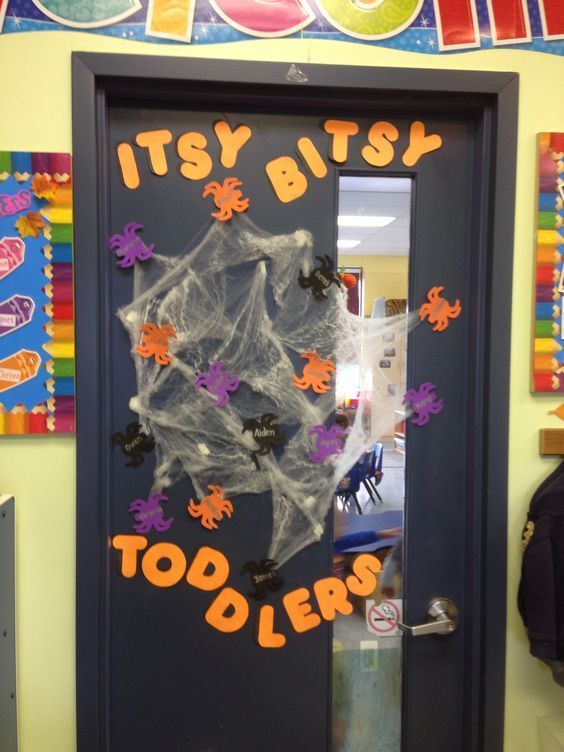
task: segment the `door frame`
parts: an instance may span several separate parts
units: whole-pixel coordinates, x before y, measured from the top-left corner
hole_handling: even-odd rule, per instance
[[[110,614],[106,574],[110,565],[108,497],[104,492],[104,443],[109,434],[99,407],[108,388],[101,378],[108,355],[98,329],[99,312],[105,304],[106,293],[99,276],[99,252],[106,245],[100,219],[107,202],[106,187],[98,179],[106,152],[107,104],[148,94],[152,101],[194,101],[217,109],[217,102],[244,107],[266,107],[273,98],[290,112],[313,107],[342,108],[343,99],[356,103],[355,112],[369,112],[370,102],[382,92],[394,108],[408,107],[414,96],[424,97],[427,110],[445,108],[463,117],[466,112],[479,112],[483,155],[477,174],[482,196],[479,226],[476,230],[482,300],[477,323],[479,333],[474,376],[477,410],[474,430],[469,432],[472,466],[479,469],[467,485],[472,500],[468,550],[476,600],[463,606],[473,614],[464,661],[472,682],[468,695],[466,751],[501,752],[503,745],[506,615],[507,483],[510,340],[515,176],[518,104],[518,75],[514,73],[428,70],[301,64],[308,80],[298,83],[286,79],[289,64],[73,52],[74,245],[82,250],[76,261],[76,301],[90,315],[77,317],[76,356],[80,369],[77,387],[77,660],[77,721],[80,752],[110,751],[108,732],[109,709],[105,701],[110,669],[105,646]],[[401,749],[410,750],[410,739],[405,736]]]

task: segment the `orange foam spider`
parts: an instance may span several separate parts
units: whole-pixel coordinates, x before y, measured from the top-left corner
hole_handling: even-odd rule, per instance
[[[317,353],[307,352],[300,355],[300,357],[308,360],[308,362],[304,367],[301,379],[294,374],[293,378],[295,386],[304,391],[311,387],[315,393],[322,394],[327,392],[331,389],[329,383],[331,378],[331,374],[336,372],[336,367],[333,361],[321,358]]]
[[[211,216],[225,222],[233,217],[233,212],[243,212],[247,210],[249,205],[249,198],[242,199],[242,191],[238,190],[238,186],[243,184],[235,177],[230,177],[225,179],[222,185],[215,181],[211,182],[204,186],[203,197],[213,195],[214,204],[220,210],[217,212],[212,212]]]
[[[169,338],[176,338],[176,334],[174,328],[168,324],[164,324],[160,327],[153,323],[147,322],[142,326],[140,330],[143,334],[140,345],[137,346],[137,353],[143,357],[148,359],[154,356],[156,362],[160,365],[164,366],[169,364],[172,360],[172,356],[167,353],[169,345]]]

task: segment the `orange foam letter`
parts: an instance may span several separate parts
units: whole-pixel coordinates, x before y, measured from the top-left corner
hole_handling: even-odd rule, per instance
[[[265,168],[266,172],[279,200],[284,203],[288,203],[301,197],[306,191],[308,186],[306,177],[299,169],[296,161],[292,158],[287,156],[283,156],[270,161]]]
[[[204,135],[198,132],[185,132],[178,138],[177,145],[177,151],[179,156],[183,161],[180,167],[180,171],[183,176],[190,180],[196,180],[205,178],[210,174],[213,165],[211,158],[205,150],[207,144],[207,140]]]
[[[357,556],[354,560],[352,566],[354,574],[346,577],[346,585],[349,591],[355,595],[360,596],[368,596],[376,589],[378,580],[374,573],[381,571],[381,563],[375,556],[365,553]]]
[[[239,150],[249,141],[252,135],[252,129],[246,125],[238,125],[233,132],[228,122],[221,120],[214,123],[214,130],[221,147],[220,163],[227,168],[231,168],[235,166]]]
[[[319,152],[313,142],[307,137],[298,138],[297,148],[301,156],[315,177],[320,178],[326,177],[328,170]]]
[[[334,619],[337,612],[346,615],[350,615],[353,610],[353,606],[348,600],[348,592],[345,583],[336,577],[327,577],[314,583],[313,587],[320,609],[321,615],[325,620],[330,621]]]
[[[117,154],[123,182],[127,189],[134,190],[140,186],[140,178],[134,152],[132,147],[129,143],[123,142],[117,146]]]
[[[221,590],[206,612],[205,617],[206,622],[221,632],[230,633],[240,630],[245,624],[248,618],[249,612],[249,606],[245,598],[237,591],[228,587]]]
[[[387,165],[393,160],[394,154],[394,148],[391,142],[397,141],[399,134],[398,129],[391,123],[384,121],[380,121],[373,124],[370,128],[368,134],[368,139],[370,146],[364,146],[361,151],[362,156],[367,163],[376,167],[382,167]]]
[[[137,571],[137,553],[147,547],[148,543],[147,538],[137,535],[116,535],[112,540],[112,546],[117,550],[122,550],[121,573],[123,577],[130,578],[134,577]]]
[[[332,120],[326,120],[323,125],[325,131],[333,137],[331,144],[330,158],[337,163],[344,163],[348,155],[348,141],[349,137],[358,134],[359,130],[358,124],[350,121]]]
[[[286,639],[283,634],[274,632],[274,608],[269,605],[263,605],[260,610],[258,624],[257,640],[259,645],[264,648],[282,648],[286,643]]]
[[[296,632],[301,633],[317,627],[321,624],[321,619],[318,614],[314,613],[309,602],[310,592],[305,588],[300,588],[286,594],[283,598],[283,603],[292,625]]]
[[[162,176],[166,174],[168,170],[166,155],[164,146],[172,142],[172,133],[167,129],[140,132],[136,136],[135,141],[138,146],[148,149],[150,168],[153,173],[157,175]]]
[[[186,569],[186,559],[182,550],[176,545],[171,543],[161,542],[153,545],[144,555],[142,561],[142,571],[148,581],[152,584],[158,587],[170,587],[178,583],[183,576]],[[165,571],[158,568],[158,563],[163,559],[168,559],[170,563],[170,567]]]
[[[213,548],[204,546],[198,550],[195,557],[188,570],[186,578],[189,584],[202,590],[207,591],[212,591],[223,586],[227,580],[229,575],[229,564],[227,559],[224,554]],[[207,572],[209,567],[213,567],[211,572]]]
[[[425,136],[425,125],[420,121],[416,121],[411,124],[410,131],[410,140],[409,145],[403,155],[403,163],[409,167],[414,166],[418,161],[422,155],[438,149],[442,146],[442,138],[436,134]]]

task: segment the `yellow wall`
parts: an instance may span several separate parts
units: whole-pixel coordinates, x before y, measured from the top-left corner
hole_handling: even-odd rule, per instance
[[[509,555],[506,752],[538,752],[537,717],[564,712],[564,690],[554,685],[546,668],[528,655],[527,645],[515,607],[515,594],[519,573],[521,527],[532,491],[556,464],[538,457],[538,427],[558,424],[558,418],[545,414],[561,400],[528,395],[534,201],[535,197],[535,138],[537,131],[564,130],[564,98],[558,94],[564,71],[564,58],[510,49],[430,57],[345,42],[295,40],[257,41],[202,47],[149,45],[72,32],[9,34],[0,38],[0,103],[0,148],[14,150],[71,151],[70,52],[76,50],[173,55],[321,63],[514,71],[521,73],[520,121],[517,172],[516,231],[512,339],[509,511]],[[28,439],[1,439],[0,490],[16,495],[18,520],[17,538],[18,636],[20,732],[20,752],[75,752],[74,648],[75,486],[75,444],[72,438]]]
[[[350,255],[339,256],[339,266],[362,267],[364,283],[364,315],[371,316],[373,300],[378,297],[393,298],[406,298],[408,287],[408,257],[402,256]]]

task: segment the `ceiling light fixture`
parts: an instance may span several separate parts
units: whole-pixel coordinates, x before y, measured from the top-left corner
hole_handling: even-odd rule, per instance
[[[354,248],[359,245],[360,245],[361,241],[359,240],[351,240],[339,239],[337,242],[337,249],[350,249]]]
[[[359,215],[338,215],[338,226],[343,227],[382,227],[386,226],[395,220],[397,217],[383,216]]]

